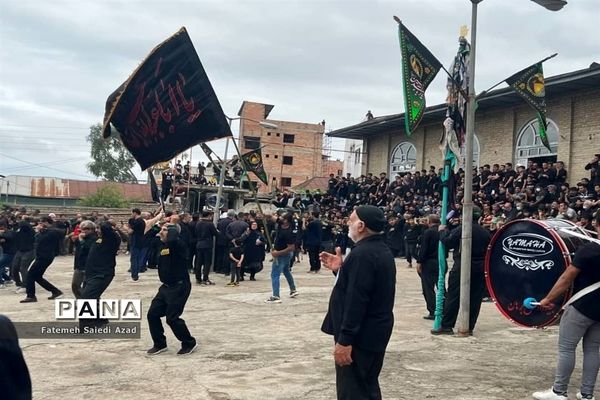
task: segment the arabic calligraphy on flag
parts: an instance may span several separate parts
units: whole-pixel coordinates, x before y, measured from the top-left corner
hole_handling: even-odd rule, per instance
[[[181,28],[178,32],[156,47],[127,80],[115,91],[107,99],[103,130],[104,137],[110,136],[112,132],[111,126],[115,128],[123,143],[144,170],[155,163],[171,159],[181,152],[197,144],[231,135],[227,120],[189,36],[185,28]]]

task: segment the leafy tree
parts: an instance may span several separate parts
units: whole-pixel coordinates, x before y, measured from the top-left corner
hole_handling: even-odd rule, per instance
[[[102,136],[102,128],[101,124],[97,124],[90,127],[90,132],[87,139],[91,146],[91,157],[93,161],[87,164],[88,170],[94,175],[110,181],[130,183],[137,183],[137,178],[130,169],[136,164],[135,160],[123,145],[121,141],[113,137],[105,140]]]
[[[81,199],[79,203],[84,206],[114,208],[126,208],[129,206],[129,202],[123,195],[119,188],[114,185],[107,184],[99,188],[97,192],[87,197]]]

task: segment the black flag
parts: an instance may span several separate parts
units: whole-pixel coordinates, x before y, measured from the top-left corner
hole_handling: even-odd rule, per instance
[[[181,28],[178,32],[156,47],[133,73],[107,100],[103,131],[104,138],[110,136],[112,124],[126,147],[138,162],[143,170],[158,162],[169,160],[181,152],[199,143],[232,135],[219,102],[185,28]]]

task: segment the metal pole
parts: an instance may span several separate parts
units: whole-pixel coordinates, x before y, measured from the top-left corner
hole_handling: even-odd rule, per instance
[[[225,175],[227,156],[230,137],[227,137],[226,142],[224,158],[221,168],[220,175],[219,187],[218,185],[216,204],[215,211],[213,217],[213,223],[216,227],[220,214],[219,209],[220,200],[222,196]],[[229,124],[231,128],[231,120],[229,120]]]
[[[477,6],[481,0],[471,0],[472,4],[471,35],[471,44],[468,71],[468,99],[466,129],[465,170],[465,177],[462,221],[460,290],[460,305],[457,323],[458,334],[461,336],[469,336],[470,300],[471,272],[472,232],[472,210],[473,212],[472,189],[473,145],[475,126],[475,73],[476,51]]]

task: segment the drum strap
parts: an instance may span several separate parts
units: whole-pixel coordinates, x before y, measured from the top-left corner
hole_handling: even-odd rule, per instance
[[[579,291],[572,297],[570,299],[563,307],[564,310],[568,305],[569,305],[578,300],[584,296],[600,288],[600,282],[597,282]]]

